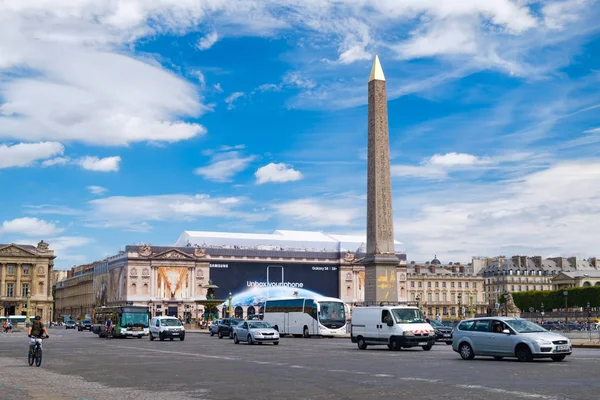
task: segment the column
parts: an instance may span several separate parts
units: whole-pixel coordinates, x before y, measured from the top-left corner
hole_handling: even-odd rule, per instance
[[[21,274],[22,264],[20,263],[16,265],[16,287],[13,294],[16,297],[21,297],[22,294],[21,289]]]
[[[190,296],[191,298],[195,298],[196,296],[196,288],[197,282],[196,284],[196,279],[197,269],[198,267],[195,263],[195,265],[191,270],[191,285]]]
[[[7,264],[4,264],[0,263],[0,269],[1,273],[0,278],[0,297],[5,296],[6,284],[6,274]]]

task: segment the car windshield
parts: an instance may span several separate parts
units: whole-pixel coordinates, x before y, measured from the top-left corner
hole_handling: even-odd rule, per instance
[[[248,327],[251,329],[260,329],[271,328],[271,325],[267,322],[262,321],[258,322],[248,322]]]
[[[345,322],[346,317],[345,316],[345,312],[344,303],[340,302],[320,302],[320,321],[341,321]]]
[[[177,319],[165,319],[162,321],[162,325],[165,326],[181,326],[181,322]]]
[[[547,330],[537,324],[527,320],[516,319],[514,320],[505,320],[505,322],[509,324],[516,332],[521,333],[547,332]]]
[[[237,325],[244,320],[240,319],[233,319],[229,321],[231,322],[231,325]]]
[[[121,327],[138,327],[147,328],[149,325],[149,319],[147,313],[130,313],[126,312],[121,315]]]
[[[421,311],[417,309],[393,309],[392,312],[395,318],[397,323],[425,323],[424,317]]]
[[[89,320],[83,320],[82,323],[85,324],[89,324],[92,322]]]
[[[430,319],[429,322],[430,325],[435,328],[440,328],[440,327],[444,328],[447,327],[447,326],[441,323],[436,320]]]

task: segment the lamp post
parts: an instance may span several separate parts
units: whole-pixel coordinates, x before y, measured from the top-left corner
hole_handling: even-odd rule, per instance
[[[504,302],[505,316],[508,317],[508,304],[507,299],[508,293],[505,289],[504,294]]]
[[[544,312],[545,314],[544,308],[544,304],[542,301],[541,306],[541,310],[542,322],[544,322]]]
[[[228,301],[228,313],[230,318],[233,317],[233,313],[232,298],[232,294],[233,293],[229,292]]]
[[[591,310],[591,306],[589,301],[588,301],[586,306],[587,312],[587,324],[589,330],[590,328],[590,324]]]
[[[470,318],[474,318],[475,316],[475,311],[473,305],[473,295],[471,294],[469,294],[469,314]]]
[[[462,318],[462,293],[458,293],[458,297],[457,295],[458,301],[458,314],[459,318]]]
[[[420,309],[421,309],[420,300],[421,300],[420,295],[419,293],[416,298],[417,303],[417,307]]]
[[[26,300],[27,298],[27,302],[26,319],[25,321],[27,328],[30,324],[30,310],[31,306],[30,305],[30,301],[31,297],[29,293],[27,293]]]
[[[565,330],[569,329],[568,328],[568,290],[564,290],[563,292],[565,304]]]

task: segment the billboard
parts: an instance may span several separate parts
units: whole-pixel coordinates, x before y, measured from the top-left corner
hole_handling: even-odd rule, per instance
[[[230,292],[234,295],[253,289],[272,289],[275,294],[278,288],[287,288],[311,291],[327,297],[339,297],[339,265],[323,264],[311,264],[264,262],[223,262],[223,263],[210,263],[210,278],[219,288],[215,290],[215,297],[222,299],[227,298]]]

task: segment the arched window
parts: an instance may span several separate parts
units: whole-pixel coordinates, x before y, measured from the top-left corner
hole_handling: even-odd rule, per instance
[[[137,293],[137,288],[135,283],[132,283],[130,289],[130,293],[131,295],[135,295],[137,294],[136,291]]]
[[[351,286],[347,286],[346,291],[346,297],[352,297],[352,290]]]
[[[143,293],[144,295],[148,295],[149,293],[149,287],[147,283],[144,283],[143,288]]]
[[[44,294],[44,284],[43,282],[39,282],[38,287],[38,293],[36,293],[41,295]]]
[[[243,318],[243,308],[241,306],[237,306],[236,308],[235,306],[235,311],[234,311],[236,319],[237,318]]]
[[[590,287],[592,286],[590,282],[587,281],[583,283],[583,287]]]
[[[256,313],[255,308],[253,306],[249,306],[247,310],[247,315],[251,315]]]
[[[599,287],[600,285],[600,281],[598,282],[596,282],[594,286],[597,287]]]

